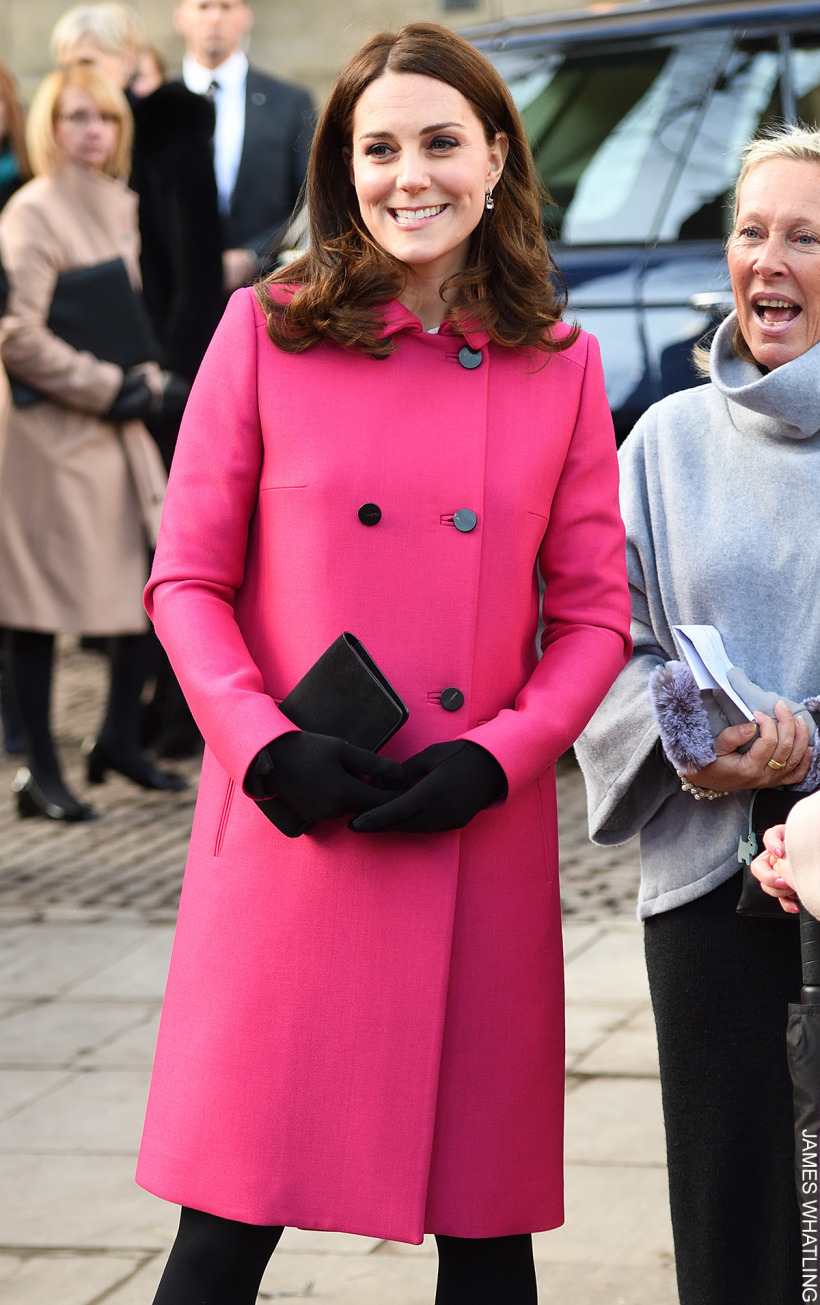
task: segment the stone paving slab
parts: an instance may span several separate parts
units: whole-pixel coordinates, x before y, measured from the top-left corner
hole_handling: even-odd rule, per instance
[[[93,973],[71,987],[71,996],[76,999],[96,997],[110,999],[162,999],[169,965],[173,940],[173,927],[158,926],[147,934],[141,930],[139,945],[125,953],[116,953]]]
[[[4,1120],[22,1109],[29,1108],[42,1099],[48,1097],[58,1088],[72,1079],[71,1073],[61,1069],[47,1071],[40,1069],[0,1069],[0,1120]]]
[[[115,1069],[144,1068],[149,1070],[152,1066],[159,1028],[160,1010],[155,1008],[142,1023],[104,1045],[79,1056],[76,1064],[83,1067]]]
[[[665,1142],[657,1080],[645,1078],[609,1078],[599,1077],[568,1083],[567,1109],[565,1132],[565,1158],[568,1163],[627,1166],[655,1165],[662,1170],[665,1164]]]
[[[109,922],[104,930],[91,924],[78,923],[69,931],[55,924],[33,924],[28,922],[4,929],[4,942],[0,958],[0,996],[36,998],[62,993],[79,984],[103,968],[121,964],[131,950],[147,945],[144,927]]]
[[[574,1003],[566,1005],[566,1037],[567,1065],[574,1067],[579,1058],[587,1056],[603,1040],[623,1025],[625,1017],[620,1008],[609,1006],[603,1008],[595,1005],[579,1003]]]
[[[592,1049],[573,1060],[571,1068],[574,1074],[619,1076],[624,1075],[658,1077],[659,1072],[657,1044],[653,1019],[649,1010],[643,1010],[628,1020]]]
[[[612,921],[583,949],[578,951],[567,966],[566,981],[566,998],[568,1003],[589,1004],[603,1008],[613,1005],[627,1005],[634,1008],[645,1007],[649,1001],[648,983],[642,952],[642,937],[640,926],[633,927],[634,921],[616,922]],[[572,963],[582,956],[583,965]]]
[[[176,1232],[179,1211],[139,1188],[134,1181],[135,1157],[133,1151],[121,1155],[75,1154],[30,1151],[0,1153],[0,1200],[2,1249],[61,1250],[80,1252],[119,1251],[155,1252],[169,1247]]]
[[[37,1099],[22,1106],[0,1124],[0,1152],[59,1153],[133,1156],[139,1145],[150,1080],[150,1069],[118,1070],[89,1070],[69,1076]]]
[[[134,1274],[144,1262],[144,1257],[132,1258],[124,1256],[82,1256],[59,1254],[25,1259],[14,1256],[0,1256],[0,1292],[4,1305],[48,1305],[51,1301],[58,1305],[85,1305],[89,1302],[109,1299],[109,1293]],[[152,1296],[147,1293],[140,1298],[140,1305],[148,1305]]]
[[[60,1004],[49,1002],[33,1005],[6,1016],[2,1023],[2,1038],[0,1042],[0,1065],[11,1068],[27,1065],[58,1066],[72,1063],[77,1058],[95,1050],[142,1024],[154,1012],[151,1006],[89,1001]]]
[[[587,1264],[670,1269],[673,1262],[671,1223],[668,1212],[668,1188],[665,1167],[654,1165],[608,1165],[594,1162],[587,1164],[567,1164],[565,1187],[565,1223],[558,1229],[536,1235],[534,1242],[535,1258],[540,1263],[574,1265],[580,1273]]]

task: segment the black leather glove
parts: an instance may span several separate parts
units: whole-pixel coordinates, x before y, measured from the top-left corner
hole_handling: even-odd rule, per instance
[[[121,388],[109,410],[103,416],[103,420],[119,423],[134,420],[143,420],[151,411],[154,405],[154,395],[143,374],[127,373],[123,376]]]
[[[258,801],[274,796],[279,797],[307,821],[315,822],[367,811],[374,805],[390,801],[401,781],[402,764],[337,738],[307,731],[285,733],[265,747],[252,762],[245,779],[245,792]],[[365,781],[365,776],[372,777],[387,788],[377,787]]]
[[[463,828],[480,810],[507,795],[507,781],[503,768],[487,750],[469,740],[455,740],[431,745],[407,760],[401,768],[401,781],[408,790],[351,821],[349,826],[353,831],[366,833],[385,832],[434,833]]]

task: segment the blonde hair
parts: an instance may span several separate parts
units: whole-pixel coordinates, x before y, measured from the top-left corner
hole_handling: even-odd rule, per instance
[[[740,154],[740,167],[732,196],[732,233],[737,225],[740,192],[747,177],[757,167],[768,162],[785,160],[811,163],[820,167],[820,130],[798,123],[769,127],[759,136],[749,141]],[[694,346],[692,355],[695,371],[707,380],[710,373],[709,355],[713,331],[707,339]],[[758,365],[737,321],[733,334],[732,349],[736,356]]]
[[[114,114],[120,121],[119,137],[112,156],[103,170],[109,175],[126,178],[130,170],[130,160],[133,135],[133,118],[127,101],[121,90],[87,66],[57,70],[46,77],[34,95],[28,114],[26,137],[30,162],[35,175],[54,176],[65,157],[57,144],[54,130],[60,99],[65,89],[72,87],[87,92],[100,112]]]
[[[733,228],[737,221],[740,190],[749,173],[758,166],[766,162],[784,160],[813,163],[820,166],[820,131],[800,124],[769,128],[764,134],[748,142],[741,153],[741,164],[733,194]]]
[[[100,50],[110,54],[118,55],[129,52],[138,53],[146,40],[140,17],[131,6],[111,0],[108,2],[76,5],[64,13],[53,28],[50,44],[52,59],[58,65],[66,62],[76,44],[85,37],[89,38]]]

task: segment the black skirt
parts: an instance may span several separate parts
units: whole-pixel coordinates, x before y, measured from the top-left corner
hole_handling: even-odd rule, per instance
[[[788,1002],[799,1000],[801,983],[799,931],[793,917],[770,920],[738,917],[735,910],[740,891],[740,875],[688,905],[651,917],[645,924],[646,959],[658,1038],[671,1204],[680,1305],[793,1305],[801,1300],[801,1259],[799,1218],[795,1187],[792,1101],[785,1042]]]

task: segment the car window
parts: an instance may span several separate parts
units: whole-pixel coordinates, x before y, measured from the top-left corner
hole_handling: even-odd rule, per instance
[[[799,37],[794,40],[790,56],[790,74],[797,120],[815,128],[820,122],[820,37],[813,35],[809,37]]]
[[[653,237],[663,202],[676,177],[679,157],[701,118],[711,88],[723,68],[732,44],[726,28],[621,50],[615,59],[611,50],[583,55],[552,55],[542,67],[499,68],[509,82],[531,140],[537,169],[555,204],[545,215],[549,236],[571,244],[641,243]]]
[[[717,28],[624,50],[567,55],[554,51],[542,56],[499,58],[499,68],[508,81],[530,137],[538,171],[554,202],[545,212],[547,235],[571,246],[725,238],[730,220],[732,188],[743,144],[760,129],[784,119],[776,37],[740,40],[729,29]],[[820,38],[798,39],[791,53],[791,78],[798,119],[814,124],[820,121]]]
[[[613,132],[645,97],[660,75],[668,57],[668,50],[637,51],[627,60],[616,64],[607,56],[577,57],[558,61],[550,76],[532,99],[520,106],[525,127],[531,140],[537,169],[554,202],[545,215],[548,232],[553,238],[564,239],[565,216],[571,208],[579,185]],[[643,233],[637,228],[630,238],[641,239]],[[527,91],[538,84],[531,78]]]
[[[779,80],[780,67],[778,54],[772,39],[743,42],[731,51],[725,69],[714,87],[687,148],[680,156],[676,185],[662,214],[656,238],[662,242],[681,240],[721,240],[727,235],[731,222],[732,193],[743,146],[760,129],[783,120]]]

